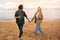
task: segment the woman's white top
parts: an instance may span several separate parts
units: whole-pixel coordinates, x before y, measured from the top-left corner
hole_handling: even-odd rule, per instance
[[[36,15],[37,21],[38,19],[38,17],[40,13],[38,11]]]

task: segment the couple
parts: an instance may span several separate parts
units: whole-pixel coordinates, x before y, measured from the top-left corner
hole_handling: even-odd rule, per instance
[[[18,26],[20,33],[19,34],[19,38],[21,38],[23,33],[23,29],[24,21],[24,17],[26,17],[29,22],[30,22],[30,21],[27,16],[25,12],[23,10],[23,5],[19,5],[18,9],[15,13],[16,22]],[[43,18],[42,11],[43,10],[39,7],[38,6],[37,11],[31,21],[33,21],[35,18],[36,27],[35,32],[34,32],[36,36],[39,30],[42,34],[43,36],[44,34],[44,32],[40,26],[41,23]]]

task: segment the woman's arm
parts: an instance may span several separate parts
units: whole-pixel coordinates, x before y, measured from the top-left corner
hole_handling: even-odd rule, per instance
[[[36,15],[36,13],[35,13],[31,21],[33,21],[35,19]]]

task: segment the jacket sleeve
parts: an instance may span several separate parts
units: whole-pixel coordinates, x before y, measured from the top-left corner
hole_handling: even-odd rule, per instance
[[[41,10],[41,16],[43,20],[43,15]]]
[[[31,21],[33,21],[36,17],[36,13],[35,13]]]

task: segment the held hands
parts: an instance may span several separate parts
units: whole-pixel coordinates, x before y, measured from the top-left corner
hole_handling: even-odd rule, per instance
[[[30,23],[31,23],[30,19],[29,22]]]
[[[26,17],[29,23],[31,23],[31,22],[28,17]]]
[[[33,20],[29,20],[29,23],[33,22],[31,21]]]

